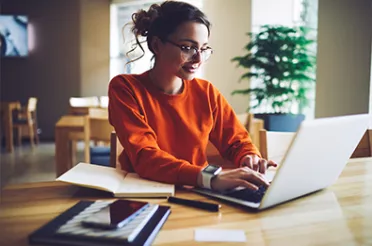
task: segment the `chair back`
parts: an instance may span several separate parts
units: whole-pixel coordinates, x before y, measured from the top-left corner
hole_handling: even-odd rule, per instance
[[[259,132],[260,144],[260,151],[263,158],[267,159],[272,160],[280,164],[295,135],[295,132],[283,132],[267,131],[263,129],[262,128]]]
[[[264,129],[264,120],[256,118],[254,118],[254,114],[250,113],[240,113],[242,114],[237,114],[237,117],[241,123],[242,123],[249,133],[251,138],[254,145],[259,148],[260,144],[259,139],[259,131],[262,129]]]
[[[109,119],[91,118],[89,119],[90,123],[90,140],[99,141],[110,143],[110,137],[112,130],[113,132],[113,128],[110,124],[108,120]]]
[[[118,157],[124,149],[117,137],[116,132],[114,131],[111,132],[110,149],[110,165],[111,167],[115,167],[119,169],[121,168]]]
[[[36,111],[36,108],[38,99],[34,97],[30,97],[28,101],[27,107],[27,111],[32,112]]]
[[[368,129],[363,136],[358,144],[356,148],[351,156],[351,158],[357,158],[368,157],[372,157],[372,129]]]
[[[70,97],[69,102],[70,106],[73,107],[99,107],[100,104],[99,99],[99,98],[95,96],[93,97]]]
[[[108,109],[106,108],[87,108],[89,117],[94,118],[101,118],[108,119]]]
[[[239,114],[236,114],[236,115],[239,120],[244,126],[249,132],[249,124],[252,122],[253,118],[253,114],[249,113],[243,113]]]
[[[111,133],[113,130],[113,126],[109,123],[108,116],[108,111],[107,109],[95,108],[89,108],[89,118],[90,140],[103,142],[110,143],[110,139]]]

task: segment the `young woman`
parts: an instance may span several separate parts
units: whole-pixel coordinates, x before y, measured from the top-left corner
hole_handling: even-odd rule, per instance
[[[154,66],[150,70],[138,75],[133,74],[119,75],[112,79],[109,86],[109,118],[124,149],[119,158],[123,169],[136,172],[143,178],[180,185],[192,185],[221,191],[241,186],[257,190],[259,185],[269,186],[263,175],[269,166],[277,166],[274,162],[261,159],[259,151],[252,143],[248,132],[238,120],[231,107],[219,91],[210,82],[195,78],[195,73],[212,54],[212,48],[208,46],[210,31],[210,23],[205,15],[197,8],[187,3],[175,1],[167,1],[159,5],[152,5],[148,11],[141,10],[133,14],[133,31],[138,45],[142,49],[138,37],[142,36],[146,37],[148,47],[154,56]],[[223,171],[212,165],[208,165],[205,150],[209,140],[216,146],[223,157],[231,161],[236,165],[236,169]]]

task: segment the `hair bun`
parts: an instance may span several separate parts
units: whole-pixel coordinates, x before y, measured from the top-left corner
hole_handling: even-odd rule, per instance
[[[132,31],[133,31],[135,35],[147,36],[150,28],[155,19],[157,19],[160,15],[160,11],[161,7],[157,4],[152,4],[154,5],[151,5],[148,11],[142,10],[140,10],[132,15],[133,26]]]

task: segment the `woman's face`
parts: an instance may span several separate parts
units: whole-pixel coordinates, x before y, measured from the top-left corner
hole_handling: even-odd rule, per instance
[[[206,57],[211,53],[211,49],[207,46],[209,37],[207,27],[203,24],[195,22],[185,22],[177,28],[175,32],[168,36],[167,40],[164,42],[159,41],[159,51],[156,55],[156,63],[168,74],[174,75],[181,78],[181,79],[190,80],[194,78],[197,71]]]

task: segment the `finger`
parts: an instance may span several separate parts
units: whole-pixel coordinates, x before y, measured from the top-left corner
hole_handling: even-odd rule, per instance
[[[277,167],[278,165],[275,161],[271,160],[269,160],[267,164],[267,168],[270,167]]]
[[[261,158],[256,155],[254,155],[252,160],[254,164],[255,163],[258,163]]]
[[[237,179],[234,181],[234,185],[235,187],[233,188],[239,187],[243,187],[253,190],[257,190],[260,188],[254,184],[242,179]]]
[[[263,175],[257,172],[255,172],[249,171],[251,172],[242,173],[242,176],[240,178],[259,186],[262,185],[266,187],[270,186],[269,185],[268,181],[265,179]]]
[[[257,171],[259,170],[259,157],[255,155],[256,156],[251,157],[253,156],[250,156],[252,164],[252,170]]]
[[[252,161],[252,157],[250,156],[246,156],[243,162],[243,166],[245,166],[251,169],[253,169]]]
[[[268,162],[264,159],[260,159],[259,162],[259,171],[260,173],[265,174],[267,167]]]

